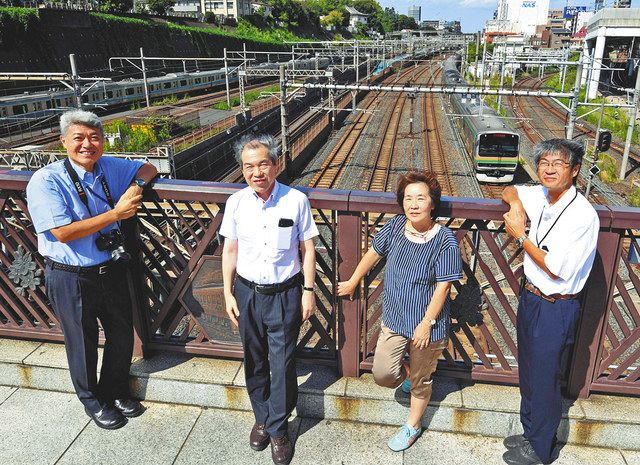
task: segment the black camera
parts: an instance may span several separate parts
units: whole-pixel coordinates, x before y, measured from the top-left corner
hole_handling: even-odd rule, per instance
[[[101,251],[110,251],[112,259],[117,262],[126,262],[130,260],[131,256],[124,248],[124,237],[119,229],[114,229],[105,234],[100,234],[96,240],[96,246]]]

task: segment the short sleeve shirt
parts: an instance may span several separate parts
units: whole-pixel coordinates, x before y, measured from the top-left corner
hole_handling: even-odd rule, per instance
[[[260,284],[275,284],[283,282],[300,272],[301,268],[299,252],[299,243],[317,236],[318,231],[312,216],[308,199],[303,193],[276,181],[274,188],[266,202],[261,199],[251,187],[247,187],[231,195],[226,204],[220,234],[226,238],[238,241],[238,254],[236,266],[236,272],[245,279]]]
[[[144,162],[126,160],[109,156],[102,156],[96,163],[92,172],[88,172],[72,162],[72,166],[75,170],[86,192],[89,209],[82,202],[64,165],[63,159],[44,167],[35,172],[27,186],[27,200],[28,208],[38,239],[38,249],[41,255],[60,263],[76,266],[92,266],[105,262],[111,258],[109,251],[100,251],[95,244],[98,233],[65,243],[58,241],[50,230],[99,215],[110,210],[102,185],[101,178],[105,178],[115,204],[124,193]],[[118,228],[118,224],[114,223],[104,228],[100,233],[107,233],[112,229]]]
[[[531,224],[528,236],[533,243],[547,252],[544,260],[546,267],[559,278],[554,280],[531,259],[527,253],[524,257],[524,271],[527,279],[545,294],[575,294],[581,291],[588,277],[594,261],[599,230],[599,221],[596,211],[583,195],[578,192],[573,185],[553,206],[549,204],[547,189],[542,186],[516,186],[519,198],[523,205]]]
[[[375,236],[372,243],[373,251],[387,259],[384,278],[383,317],[384,324],[393,331],[406,337],[412,337],[416,327],[424,317],[426,309],[434,294],[437,282],[455,281],[462,278],[462,262],[458,244],[451,230],[441,226],[435,236],[425,243],[415,243],[406,238],[404,230],[407,219],[405,215],[398,215],[386,223]],[[448,337],[450,325],[450,299],[448,296],[431,332],[431,340],[436,341]]]

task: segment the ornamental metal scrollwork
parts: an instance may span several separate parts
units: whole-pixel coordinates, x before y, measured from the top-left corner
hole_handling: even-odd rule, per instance
[[[452,330],[456,331],[460,325],[465,323],[471,326],[475,326],[481,324],[483,320],[482,310],[487,308],[487,303],[485,302],[478,282],[474,280],[468,280],[470,281],[462,285],[455,299],[451,301],[451,317],[458,322],[453,324]]]
[[[25,296],[28,288],[33,291],[41,282],[40,277],[43,271],[38,268],[30,253],[25,251],[21,245],[18,247],[14,256],[14,260],[8,268],[8,277],[17,285],[16,290],[20,295]]]

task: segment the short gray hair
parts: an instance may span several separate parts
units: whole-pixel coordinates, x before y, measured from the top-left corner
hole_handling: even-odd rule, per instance
[[[263,147],[267,149],[271,160],[275,165],[277,161],[279,154],[280,147],[278,142],[272,135],[266,134],[248,134],[241,137],[234,145],[234,152],[236,161],[241,165],[242,161],[241,157],[242,153],[245,149],[256,149]]]
[[[60,131],[62,136],[65,136],[70,126],[77,124],[97,129],[99,129],[102,134],[104,134],[102,123],[95,113],[83,110],[70,110],[62,114],[60,118]]]
[[[551,139],[539,142],[534,148],[533,157],[537,167],[543,155],[550,153],[559,153],[568,158],[571,168],[576,166],[582,164],[582,159],[584,155],[584,149],[582,145],[573,141],[565,139]]]

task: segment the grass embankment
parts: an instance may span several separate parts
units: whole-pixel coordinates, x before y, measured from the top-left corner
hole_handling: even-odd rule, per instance
[[[201,27],[187,26],[170,22],[170,21],[159,23],[151,19],[136,18],[105,13],[93,12],[89,12],[92,17],[107,21],[125,23],[150,28],[168,28],[172,30],[180,31],[188,34],[193,33],[201,33],[219,37],[227,37],[280,46],[286,41],[292,41],[315,40],[309,38],[296,36],[285,28],[278,28],[260,29],[246,21],[239,18],[238,26],[234,28],[209,26],[205,27]]]

